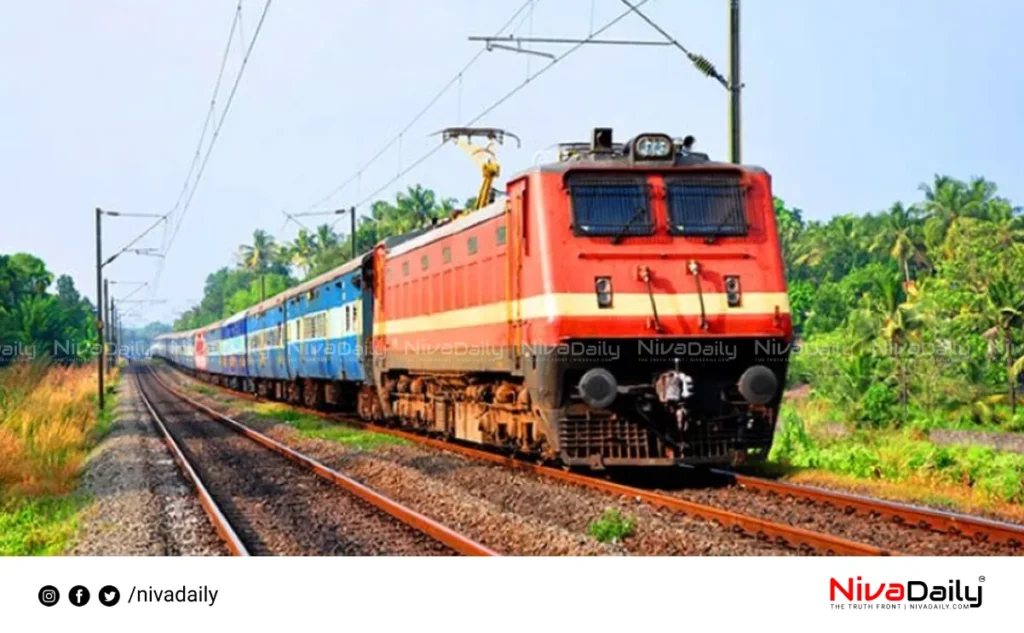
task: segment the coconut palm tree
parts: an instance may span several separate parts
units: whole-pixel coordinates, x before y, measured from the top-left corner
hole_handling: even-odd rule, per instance
[[[1012,280],[1009,275],[1004,272],[1000,277],[992,280],[988,285],[986,299],[986,304],[988,316],[1001,335],[1003,340],[1006,357],[1008,380],[1008,393],[1010,400],[1012,413],[1016,413],[1016,379],[1013,334],[1019,328],[1024,320],[1024,292],[1019,283]]]
[[[938,252],[950,230],[965,217],[985,218],[997,190],[996,185],[980,177],[973,178],[967,183],[945,176],[936,175],[932,185],[923,183],[918,187],[925,195],[925,200],[920,205],[929,217],[925,223],[924,234],[930,251]]]
[[[903,284],[897,276],[887,276],[873,279],[872,290],[866,297],[868,315],[877,319],[878,327],[877,333],[885,342],[890,355],[896,363],[901,405],[906,407],[909,397],[909,382],[906,365],[905,350],[922,326],[924,321],[916,306],[917,290],[910,284]]]
[[[266,298],[265,275],[280,260],[281,250],[272,236],[263,230],[256,230],[253,234],[253,240],[251,245],[243,245],[239,248],[238,257],[243,268],[260,276],[261,288],[261,301]]]
[[[916,225],[912,211],[908,209],[898,202],[893,204],[888,213],[883,215],[884,221],[882,231],[868,250],[874,251],[885,248],[891,257],[897,260],[904,275],[904,282],[909,285],[911,281],[909,266],[910,260],[921,255],[916,237]]]
[[[306,229],[300,229],[295,239],[286,248],[288,254],[289,262],[299,268],[303,273],[303,277],[307,276],[314,264],[314,260],[318,251],[318,246],[316,240]]]
[[[265,273],[277,259],[279,249],[273,237],[264,230],[256,230],[253,234],[252,244],[243,245],[239,247],[238,257],[243,268],[256,273]]]
[[[339,236],[334,231],[331,225],[326,223],[318,226],[314,238],[317,250],[321,252],[332,248],[339,244]]]

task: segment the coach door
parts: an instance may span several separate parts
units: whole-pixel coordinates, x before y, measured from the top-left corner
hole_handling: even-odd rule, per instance
[[[522,332],[521,295],[522,261],[525,250],[524,211],[525,181],[518,181],[513,187],[510,198],[506,205],[505,222],[506,238],[506,312],[508,327],[508,345],[514,369],[519,370],[522,364]]]

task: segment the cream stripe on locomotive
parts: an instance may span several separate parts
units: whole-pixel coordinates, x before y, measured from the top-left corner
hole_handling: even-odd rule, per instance
[[[614,295],[611,308],[598,308],[595,293],[560,293],[534,296],[520,301],[520,318],[524,320],[537,319],[552,319],[560,317],[629,317],[648,316],[652,315],[650,294],[644,293],[622,293]],[[389,320],[382,324],[375,324],[375,335],[402,334],[432,330],[449,329],[508,322],[507,301],[409,318]],[[710,316],[723,315],[754,315],[773,314],[778,310],[780,314],[790,314],[788,295],[784,292],[766,293],[749,292],[742,295],[742,305],[729,308],[726,293],[707,293],[703,294],[705,313]],[[663,317],[680,316],[697,316],[701,315],[700,298],[694,293],[679,294],[654,294],[658,315]]]

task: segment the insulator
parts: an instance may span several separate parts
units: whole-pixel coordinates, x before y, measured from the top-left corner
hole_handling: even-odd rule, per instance
[[[696,68],[708,76],[717,76],[718,72],[710,61],[701,55],[693,55],[691,58],[692,62]]]

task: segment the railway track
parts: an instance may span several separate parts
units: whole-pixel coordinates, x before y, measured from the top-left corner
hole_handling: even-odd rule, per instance
[[[544,478],[587,488],[607,494],[639,500],[652,506],[715,522],[736,531],[760,538],[766,538],[791,548],[829,555],[847,555],[870,556],[898,555],[902,553],[897,547],[885,547],[809,529],[795,525],[684,498],[674,494],[626,485],[510,457],[456,443],[441,440],[402,430],[365,423],[347,416],[323,412],[302,407],[296,407],[326,419],[405,439],[415,443],[513,469],[525,471]],[[213,386],[222,392],[251,400],[259,400],[251,394]]]
[[[1011,550],[1020,550],[1024,545],[1024,526],[966,515],[909,505],[811,486],[794,484],[745,475],[722,469],[710,469],[711,474],[724,479],[734,485],[763,493],[796,499],[838,508],[844,512],[883,518],[895,523],[957,537],[967,537],[977,542],[1004,546]]]
[[[425,516],[171,388],[147,368],[135,368],[138,393],[176,462],[196,489],[201,505],[229,551],[236,555],[271,554],[306,555],[352,554],[357,555],[497,555],[494,551]]]

